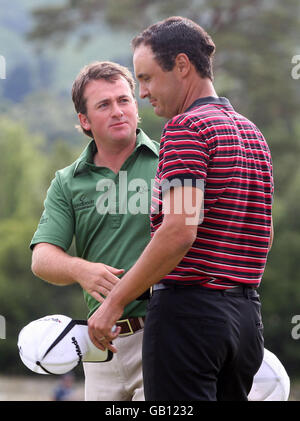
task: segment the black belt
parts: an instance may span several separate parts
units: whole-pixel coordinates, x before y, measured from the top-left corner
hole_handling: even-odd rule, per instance
[[[209,288],[202,285],[188,285],[168,284],[159,283],[152,286],[152,293],[162,290],[180,288],[180,289],[193,287],[191,288],[200,288],[208,292],[215,292],[219,293],[223,295],[232,295],[241,296],[248,295],[250,292],[250,295],[255,295],[256,293],[256,288],[249,286],[245,285],[241,285],[229,288],[223,289],[219,289]]]

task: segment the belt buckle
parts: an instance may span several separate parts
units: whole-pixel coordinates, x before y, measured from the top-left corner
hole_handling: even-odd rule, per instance
[[[121,336],[130,335],[134,333],[134,332],[131,326],[129,319],[121,319],[123,320],[118,320],[118,322],[123,323],[121,322],[126,322],[129,328],[129,332],[124,333],[120,333],[119,336]]]

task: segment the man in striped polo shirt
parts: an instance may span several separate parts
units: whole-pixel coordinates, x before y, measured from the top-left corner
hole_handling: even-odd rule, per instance
[[[143,353],[144,387],[146,400],[246,400],[255,375],[263,359],[263,329],[259,296],[256,290],[261,281],[272,240],[272,206],[273,184],[271,155],[264,137],[254,124],[235,111],[227,99],[218,97],[213,85],[212,58],[215,48],[212,40],[204,30],[192,21],[181,17],[173,17],[153,25],[133,39],[135,73],[139,82],[141,98],[148,98],[156,114],[169,119],[164,129],[161,141],[159,162],[152,198],[152,239],[137,262],[113,289],[102,306],[89,321],[91,339],[100,349],[109,348],[116,352],[116,348],[108,342],[118,336],[118,330],[113,334],[109,331],[127,303],[153,285],[153,293],[148,309],[144,334]]]

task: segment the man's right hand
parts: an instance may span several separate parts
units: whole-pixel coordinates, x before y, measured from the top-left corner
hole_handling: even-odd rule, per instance
[[[121,280],[117,277],[124,273],[124,269],[118,269],[102,263],[95,263],[83,260],[79,261],[81,262],[77,262],[77,276],[76,274],[77,281],[85,291],[98,301],[102,303],[104,300],[103,296],[107,296],[112,289],[112,288]]]

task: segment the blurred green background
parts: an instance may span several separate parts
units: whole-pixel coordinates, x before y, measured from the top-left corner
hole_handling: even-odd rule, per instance
[[[210,33],[217,46],[214,69],[216,89],[219,95],[228,97],[237,110],[255,122],[266,137],[272,152],[275,184],[274,207],[274,221],[275,237],[260,290],[262,302],[265,331],[265,346],[281,359],[294,385],[300,376],[299,352],[300,340],[292,332],[300,332],[292,318],[300,312],[300,168],[300,70],[295,57],[300,54],[299,28],[300,5],[298,0],[243,0],[198,0],[185,2],[181,0],[13,0],[0,0],[0,55],[6,60],[5,78],[0,80],[0,313],[6,319],[6,339],[0,339],[0,373],[4,375],[29,375],[18,356],[16,344],[19,330],[30,321],[45,315],[62,313],[75,318],[85,318],[87,314],[80,287],[56,287],[39,280],[30,272],[31,256],[29,244],[40,217],[47,188],[56,170],[70,164],[88,142],[87,138],[75,130],[77,120],[70,94],[73,80],[83,65],[95,60],[113,60],[132,68],[131,38],[146,26],[168,16],[179,15],[191,18],[202,25]],[[159,140],[164,121],[156,117],[146,101],[139,101],[143,129],[153,138]]]

